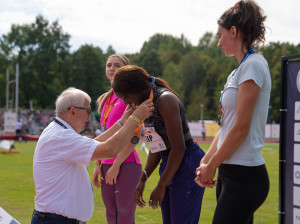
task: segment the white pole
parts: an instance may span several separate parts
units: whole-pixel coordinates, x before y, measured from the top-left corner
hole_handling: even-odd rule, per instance
[[[6,72],[6,110],[8,110],[9,100],[9,70],[7,67]]]
[[[19,89],[19,64],[16,64],[16,84],[15,89],[16,87],[15,94],[15,111],[17,115],[18,113],[18,108],[19,94],[18,95]]]
[[[201,109],[201,123],[203,123],[203,104],[200,105]]]

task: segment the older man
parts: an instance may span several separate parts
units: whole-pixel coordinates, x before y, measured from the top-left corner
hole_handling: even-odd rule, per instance
[[[115,157],[120,150],[120,145],[123,145],[124,150],[129,150],[133,148],[131,138],[133,137],[135,128],[139,125],[139,120],[144,120],[153,113],[153,105],[151,101],[146,101],[134,110],[132,108],[127,110],[119,121],[108,130],[96,138],[92,139],[82,136],[79,133],[84,130],[86,122],[90,119],[91,110],[90,105],[91,99],[88,94],[78,89],[72,88],[68,88],[59,95],[56,102],[56,117],[53,122],[48,125],[39,138],[36,148],[33,161],[33,174],[36,190],[35,205],[35,209],[32,216],[31,224],[80,223],[85,223],[91,218],[94,208],[94,197],[92,188],[86,166],[93,160],[97,160],[111,158]],[[132,112],[131,119],[127,119]],[[107,141],[99,142],[103,140]]]

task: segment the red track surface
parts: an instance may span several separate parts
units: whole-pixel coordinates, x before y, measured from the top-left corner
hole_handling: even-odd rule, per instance
[[[39,137],[38,135],[26,135],[22,136],[23,141],[37,141]],[[0,136],[0,140],[13,140],[17,141],[19,139],[15,136],[13,135],[11,136]]]

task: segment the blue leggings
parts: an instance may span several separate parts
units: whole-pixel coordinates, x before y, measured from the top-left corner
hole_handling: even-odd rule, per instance
[[[180,166],[176,173],[172,179],[168,184],[166,188],[166,192],[163,200],[161,206],[163,221],[164,224],[195,224],[199,222],[203,196],[204,192],[204,188],[198,186],[194,181],[196,177],[195,170],[199,165],[200,161],[205,154],[203,150],[199,146],[197,143],[195,143],[187,147],[183,158]],[[162,160],[160,167],[159,173],[161,176],[165,169],[168,159],[168,153],[161,156]]]
[[[253,223],[253,216],[255,211],[260,207],[267,197],[269,190],[269,180],[267,171],[265,165],[251,167],[238,165],[222,164],[219,168],[216,193],[217,195],[217,205],[214,216],[213,224],[222,224],[226,223],[235,224],[249,224]]]

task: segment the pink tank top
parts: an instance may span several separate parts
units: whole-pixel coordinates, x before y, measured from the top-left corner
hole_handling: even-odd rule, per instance
[[[122,116],[125,110],[127,105],[124,102],[124,101],[116,97],[117,96],[113,93],[112,92],[111,102],[114,102],[114,104],[111,109],[111,110],[106,119],[106,124],[107,129],[114,125],[115,122],[119,120]],[[132,153],[123,161],[126,162],[131,162],[135,161],[138,164],[142,164],[140,160],[137,152],[135,148]],[[116,156],[114,159],[109,159],[100,161],[104,164],[113,164],[116,158]],[[101,114],[102,115],[104,115],[107,99],[106,99],[102,107]],[[101,116],[100,120],[101,124],[103,124],[104,118],[104,116]]]

